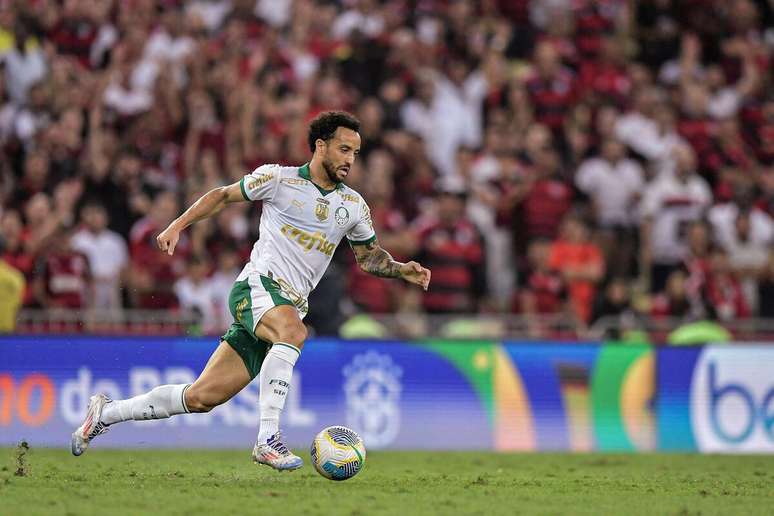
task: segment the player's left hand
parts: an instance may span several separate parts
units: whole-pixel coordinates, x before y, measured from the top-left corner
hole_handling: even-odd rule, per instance
[[[431,277],[431,271],[423,267],[418,263],[413,260],[402,265],[400,268],[401,277],[408,282],[421,286],[426,291],[428,289]]]

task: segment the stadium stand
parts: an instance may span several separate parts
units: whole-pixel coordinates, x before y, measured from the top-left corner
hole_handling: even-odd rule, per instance
[[[257,236],[260,206],[243,203],[189,229],[173,258],[155,251],[155,235],[183,208],[208,189],[234,180],[263,163],[301,164],[307,161],[306,123],[324,109],[347,109],[362,119],[363,154],[348,181],[368,199],[381,243],[399,258],[422,258],[433,270],[433,286],[427,293],[363,275],[343,245],[313,298],[308,321],[318,334],[336,334],[344,321],[357,314],[370,316],[395,334],[475,332],[500,335],[622,338],[635,329],[662,336],[686,321],[714,320],[736,335],[753,339],[774,333],[774,90],[770,65],[774,46],[771,3],[764,0],[384,0],[66,0],[0,1],[0,233],[3,263],[20,271],[26,280],[17,332],[218,333],[228,326],[227,291]],[[418,321],[424,313],[447,319]],[[461,328],[464,314],[475,326]]]

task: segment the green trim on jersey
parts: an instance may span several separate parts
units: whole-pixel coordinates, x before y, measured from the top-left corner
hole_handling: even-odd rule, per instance
[[[252,200],[248,197],[244,184],[244,176],[240,181],[239,183],[241,192],[245,200],[249,201]]]
[[[344,183],[337,183],[334,189],[328,190],[321,187],[312,181],[309,163],[307,163],[298,168],[298,175],[302,178],[307,180],[313,184],[319,191],[323,196],[330,194],[336,190],[340,190],[344,188]]]
[[[376,235],[373,235],[373,236],[366,240],[360,241],[352,241],[354,240],[347,239],[350,245],[367,245],[373,242],[377,239]]]

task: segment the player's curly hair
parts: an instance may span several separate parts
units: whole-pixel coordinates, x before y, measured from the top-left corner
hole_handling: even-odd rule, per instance
[[[327,111],[318,115],[309,125],[308,140],[310,151],[314,153],[316,139],[321,139],[327,142],[332,138],[337,128],[342,127],[358,132],[360,128],[360,121],[355,117],[349,113],[342,111]]]

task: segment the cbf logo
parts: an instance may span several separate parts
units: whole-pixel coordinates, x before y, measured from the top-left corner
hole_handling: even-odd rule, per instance
[[[774,452],[774,349],[750,347],[742,348],[708,348],[703,351],[696,364],[691,386],[691,418],[694,435],[699,450],[717,452],[729,451],[738,452]]]
[[[357,430],[370,448],[380,448],[390,445],[397,436],[400,428],[400,415],[399,404],[400,398],[402,369],[394,364],[390,356],[372,351],[355,356],[351,363],[343,368],[343,374],[345,378],[344,388],[347,408],[347,425]]]

